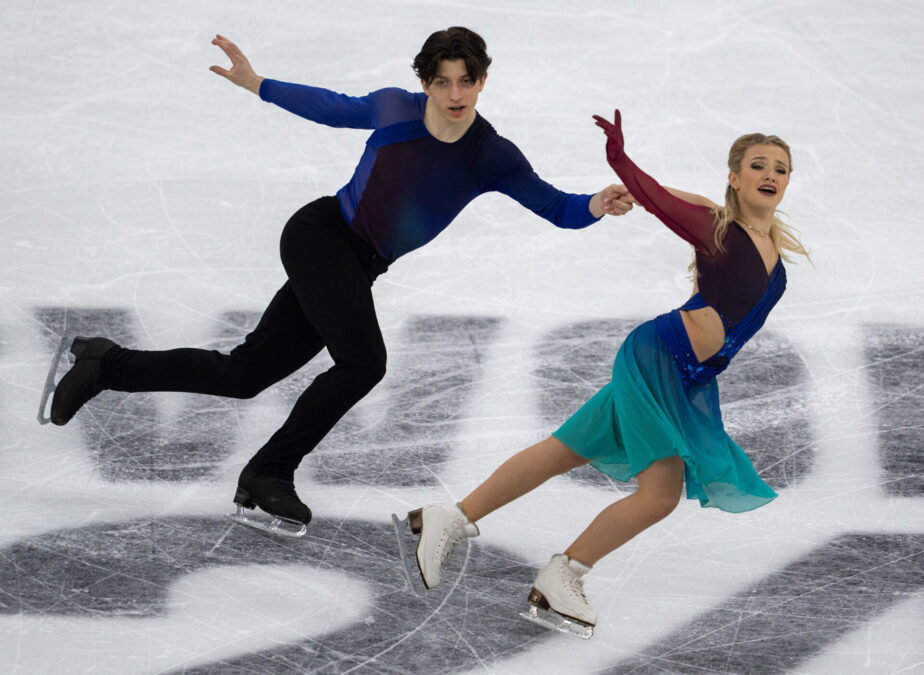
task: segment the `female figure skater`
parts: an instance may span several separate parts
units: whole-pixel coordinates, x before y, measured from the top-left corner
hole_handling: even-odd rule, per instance
[[[322,197],[294,213],[281,234],[281,257],[288,279],[269,304],[255,329],[230,354],[198,349],[143,351],[124,349],[104,337],[75,339],[70,349],[77,361],[55,389],[50,418],[56,424],[65,425],[86,402],[105,388],[123,391],[178,391],[248,399],[302,367],[325,346],[336,364],[306,388],[283,425],[242,469],[235,498],[242,522],[247,520],[242,509],[257,506],[269,514],[295,523],[302,534],[312,514],[294,490],[294,470],[334,424],[381,380],[385,372],[386,354],[371,295],[371,284],[395,259],[435,238],[474,197],[489,191],[500,191],[561,228],[585,228],[606,214],[624,214],[632,205],[616,200],[622,194],[613,184],[594,195],[565,194],[539,178],[520,151],[475,111],[491,62],[481,36],[463,27],[454,27],[431,34],[412,64],[424,90],[415,94],[396,88],[382,89],[357,98],[314,87],[286,83],[258,76],[237,46],[220,34],[211,41],[231,59],[230,71],[215,65],[209,69],[266,100],[312,121],[335,127],[374,129],[352,178],[335,196]]]
[[[777,494],[760,479],[744,451],[725,433],[720,412],[716,377],[759,328],[785,289],[784,252],[808,253],[776,215],[792,170],[790,150],[780,138],[758,134],[744,135],[733,143],[728,158],[729,175],[724,208],[702,197],[663,187],[639,169],[624,152],[618,110],[613,123],[594,116],[607,135],[607,159],[630,193],[625,199],[640,204],[695,248],[695,279],[692,297],[680,308],[640,325],[626,338],[615,359],[612,379],[550,437],[510,458],[459,504],[430,505],[407,514],[411,530],[420,535],[415,554],[420,574],[428,589],[438,584],[445,557],[460,540],[478,535],[476,521],[555,476],[587,463],[622,481],[637,476],[638,491],[605,508],[563,553],[556,554],[539,573],[529,595],[530,618],[549,627],[590,638],[598,617],[583,595],[583,577],[596,562],[673,511],[686,481],[687,497],[699,499],[701,504],[735,513],[753,509],[771,501]]]

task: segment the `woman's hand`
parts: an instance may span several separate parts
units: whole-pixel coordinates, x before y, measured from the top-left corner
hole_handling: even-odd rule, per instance
[[[592,116],[597,126],[601,127],[606,134],[607,138],[606,151],[607,159],[611,166],[615,169],[615,163],[623,157],[624,153],[624,140],[621,128],[621,116],[620,112],[617,108],[614,112],[614,120],[612,123],[597,115]]]
[[[605,215],[612,215],[617,216],[624,215],[630,211],[635,203],[635,200],[622,184],[614,184],[608,186],[592,197],[589,206],[590,211],[594,217],[599,218]]]
[[[260,86],[264,78],[255,74],[248,60],[234,43],[219,34],[210,43],[221,48],[231,61],[231,69],[227,70],[218,66],[211,66],[209,70],[224,77],[233,83],[259,95]]]

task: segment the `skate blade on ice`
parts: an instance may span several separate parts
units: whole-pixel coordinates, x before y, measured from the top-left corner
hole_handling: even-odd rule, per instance
[[[242,525],[280,535],[291,537],[303,537],[307,532],[307,524],[300,522],[282,518],[269,514],[249,510],[238,504],[235,513],[226,515],[231,520]]]
[[[50,422],[50,415],[47,410],[49,398],[56,388],[57,383],[55,378],[61,358],[66,349],[68,341],[67,337],[62,337],[60,340],[48,372],[41,398],[38,414],[38,420],[40,424],[46,424]]]
[[[557,631],[583,639],[590,639],[593,635],[594,627],[590,625],[562,615],[550,609],[543,609],[531,604],[528,612],[521,612],[519,616],[545,628]]]
[[[415,552],[412,556],[407,546],[405,540],[408,536],[408,519],[401,520],[394,514],[392,514],[392,521],[396,537],[401,560],[406,579],[411,590],[416,595],[422,595],[425,588],[420,574]]]

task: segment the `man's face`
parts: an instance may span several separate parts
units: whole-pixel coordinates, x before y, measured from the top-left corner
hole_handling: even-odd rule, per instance
[[[439,117],[449,123],[459,123],[470,121],[474,116],[478,96],[485,84],[485,77],[473,82],[468,74],[464,59],[455,60],[444,60],[440,62],[436,75],[430,83],[422,82],[423,89],[430,99]]]

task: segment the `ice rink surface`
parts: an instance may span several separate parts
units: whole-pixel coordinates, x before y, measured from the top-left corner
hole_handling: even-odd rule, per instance
[[[535,2],[80,2],[7,0],[0,9],[0,414],[0,671],[7,673],[315,672],[626,673],[924,673],[923,273],[924,7],[919,2]],[[614,180],[592,114],[622,109],[628,153],[662,183],[722,199],[727,148],[739,134],[758,130],[778,134],[792,145],[795,171],[783,207],[814,257],[788,266],[789,289],[761,333],[720,379],[726,425],[781,497],[757,511],[733,516],[684,501],[672,515],[596,565],[585,588],[601,619],[594,639],[586,642],[545,631],[518,618],[536,570],[577,535],[600,509],[634,489],[588,470],[558,478],[481,522],[482,536],[452,557],[445,584],[422,599],[407,594],[388,517],[428,502],[459,500],[510,454],[547,435],[607,380],[618,344],[633,325],[679,305],[689,294],[689,247],[641,209],[579,231],[558,230],[502,195],[481,196],[433,243],[402,258],[373,287],[389,353],[389,375],[300,466],[295,485],[316,516],[304,540],[279,540],[227,522],[238,471],[283,419],[297,394],[329,363],[326,356],[251,401],[173,394],[101,394],[66,427],[40,426],[35,417],[45,373],[59,334],[106,334],[126,346],[151,349],[193,346],[229,349],[249,330],[283,279],[277,237],[291,212],[348,181],[369,132],[321,127],[263,102],[207,71],[226,59],[209,41],[217,31],[237,42],[261,74],[359,95],[388,85],[418,90],[409,63],[431,31],[460,23],[481,32],[495,61],[477,109],[520,148],[541,176],[566,191],[593,192]]]

